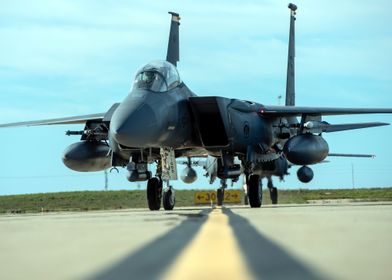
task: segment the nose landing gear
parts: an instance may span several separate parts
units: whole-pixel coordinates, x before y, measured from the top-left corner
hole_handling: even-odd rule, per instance
[[[155,211],[159,210],[161,206],[161,200],[165,210],[173,210],[175,203],[175,192],[172,186],[169,185],[169,182],[167,182],[168,186],[163,190],[163,182],[161,178],[157,177],[152,177],[154,178],[149,179],[147,185],[147,198],[148,206],[150,210]]]
[[[162,180],[158,177],[154,177],[150,179],[149,178],[147,185],[147,196],[148,206],[150,210],[155,211],[159,210],[161,205],[162,193]]]
[[[175,192],[172,186],[168,186],[163,192],[163,196],[162,200],[164,209],[167,210],[173,210],[173,209],[175,205]]]

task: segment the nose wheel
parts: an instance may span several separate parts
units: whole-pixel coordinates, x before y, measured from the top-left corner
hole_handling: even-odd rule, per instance
[[[172,186],[171,187],[167,181],[168,186],[163,190],[163,182],[159,177],[155,177],[148,180],[147,187],[147,198],[148,206],[150,210],[155,211],[159,210],[161,206],[161,201],[165,210],[173,210],[175,203],[175,192]]]
[[[172,186],[168,186],[163,192],[162,203],[163,201],[163,206],[165,210],[173,210],[173,209],[175,205],[175,192]]]
[[[155,211],[159,210],[161,205],[162,193],[162,181],[159,177],[156,177],[149,179],[147,185],[147,196],[148,206],[150,210]]]

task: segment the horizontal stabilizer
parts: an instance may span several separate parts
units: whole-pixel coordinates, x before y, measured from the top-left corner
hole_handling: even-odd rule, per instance
[[[95,114],[76,116],[63,118],[49,119],[39,120],[35,121],[19,122],[4,124],[0,124],[0,128],[11,127],[30,126],[51,125],[72,124],[83,124],[91,120],[95,120],[99,121],[103,119],[105,115],[105,113],[101,113],[99,114]]]
[[[311,107],[277,106],[264,106],[260,108],[259,113],[263,116],[279,117],[290,116],[297,116],[306,115],[313,116],[340,115],[363,114],[375,114],[392,113],[392,108],[341,108],[319,107]]]
[[[335,153],[331,153],[329,154],[328,155],[328,156],[333,157],[350,157],[367,158],[375,158],[375,155],[365,154],[349,154]]]
[[[389,125],[389,123],[377,122],[371,122],[367,123],[362,123],[346,124],[330,125],[326,125],[324,126],[326,127],[322,128],[322,132],[335,132],[348,130],[352,130],[366,128],[372,127],[383,126]]]

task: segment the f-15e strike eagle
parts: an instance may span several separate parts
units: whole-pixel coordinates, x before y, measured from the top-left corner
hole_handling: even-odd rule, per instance
[[[293,4],[289,4],[290,20],[286,96],[285,106],[269,106],[250,101],[214,96],[197,97],[181,79],[176,67],[179,60],[179,32],[180,18],[179,14],[171,12],[171,24],[166,61],[152,61],[137,72],[131,92],[123,102],[114,104],[106,113],[45,120],[5,124],[0,127],[69,124],[84,124],[84,129],[80,131],[68,131],[66,135],[81,135],[81,140],[69,146],[64,152],[63,161],[68,168],[82,172],[98,171],[110,168],[125,167],[128,171],[127,179],[132,182],[139,181],[147,181],[147,195],[148,205],[151,210],[159,210],[162,203],[165,210],[172,210],[175,204],[175,193],[168,180],[177,180],[176,158],[188,158],[187,165],[181,177],[185,183],[191,183],[196,180],[196,173],[192,167],[192,157],[207,157],[204,165],[211,182],[219,177],[223,185],[218,190],[218,203],[222,203],[226,179],[236,181],[243,173],[246,181],[248,199],[251,207],[261,207],[261,179],[267,177],[272,203],[277,203],[277,189],[273,186],[271,177],[276,176],[281,179],[288,174],[289,165],[301,165],[297,173],[299,181],[306,183],[313,179],[313,170],[307,166],[322,162],[329,154],[329,148],[321,133],[388,125],[380,122],[332,125],[322,120],[322,116],[333,115],[392,113],[392,109],[299,107],[295,106],[295,77],[294,72],[295,42],[295,21],[297,7]],[[148,168],[150,164],[157,164],[156,175],[152,175]]]

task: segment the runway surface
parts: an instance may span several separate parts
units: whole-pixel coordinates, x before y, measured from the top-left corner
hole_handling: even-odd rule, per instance
[[[229,206],[221,208],[202,207],[184,208],[168,211],[151,212],[146,210],[101,211],[82,213],[61,213],[0,216],[0,279],[392,279],[392,203],[358,203],[353,204],[319,205],[283,205],[251,209],[244,206]]]

